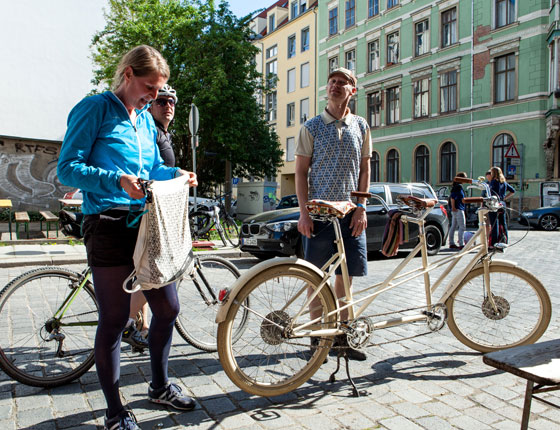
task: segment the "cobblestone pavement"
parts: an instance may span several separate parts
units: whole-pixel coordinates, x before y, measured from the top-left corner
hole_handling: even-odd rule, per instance
[[[343,371],[339,372],[337,381],[329,384],[328,379],[336,364],[335,356],[316,373],[312,379],[294,392],[275,398],[263,398],[247,395],[231,383],[222,370],[216,354],[203,353],[190,346],[175,332],[169,365],[171,378],[181,384],[198,399],[199,405],[193,412],[177,413],[147,402],[147,383],[150,379],[149,356],[132,353],[129,346],[123,346],[121,388],[122,396],[133,409],[143,429],[175,429],[185,427],[196,429],[399,429],[518,429],[520,423],[525,385],[524,380],[506,373],[501,373],[483,364],[481,355],[465,347],[457,341],[446,326],[441,332],[385,344],[368,349],[369,357],[366,362],[351,362],[351,373],[359,389],[369,394],[358,398],[353,397]],[[0,371],[0,429],[101,429],[105,403],[93,368],[78,381],[63,387],[52,389],[33,388],[12,381]],[[531,232],[523,241],[511,247],[503,258],[513,260],[536,275],[548,289],[553,303],[552,321],[542,340],[558,337],[560,292],[557,269],[560,232]],[[533,401],[530,428],[539,429],[560,428],[560,411],[538,402]],[[380,300],[382,310],[413,305],[412,299],[422,292],[422,285],[415,284],[396,289]],[[426,331],[422,325],[411,325],[384,330],[374,333],[374,342],[379,343],[411,336]],[[370,275],[375,281],[388,274],[401,260],[402,255],[393,259],[374,258],[369,263]],[[0,269],[0,284],[4,284],[32,266]],[[231,260],[244,271],[256,263],[254,259]],[[524,231],[512,231],[510,244],[523,237]],[[557,395],[550,393],[542,396],[553,401],[560,401]],[[361,279],[356,285],[366,285]],[[81,266],[67,266],[76,270]]]

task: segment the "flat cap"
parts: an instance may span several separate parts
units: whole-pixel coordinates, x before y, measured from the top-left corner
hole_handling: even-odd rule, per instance
[[[357,80],[355,76],[352,71],[346,68],[341,67],[332,71],[328,76],[328,81],[334,75],[338,74],[342,75],[351,82],[355,88],[357,84]]]

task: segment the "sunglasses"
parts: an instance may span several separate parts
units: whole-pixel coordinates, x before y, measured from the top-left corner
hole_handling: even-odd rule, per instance
[[[161,107],[163,107],[167,105],[168,104],[173,107],[174,105],[175,107],[175,100],[172,98],[167,99],[161,98],[155,99],[153,103]]]

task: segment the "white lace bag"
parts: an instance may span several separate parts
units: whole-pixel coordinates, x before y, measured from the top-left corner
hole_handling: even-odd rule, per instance
[[[188,175],[184,175],[168,181],[154,181],[149,186],[152,196],[151,202],[146,204],[146,212],[142,217],[139,229],[138,237],[133,257],[135,269],[123,283],[123,288],[126,292],[131,293],[140,290],[159,288],[181,279],[185,273],[191,270],[194,260],[188,214],[188,200],[189,194]],[[128,288],[129,281],[133,284]]]

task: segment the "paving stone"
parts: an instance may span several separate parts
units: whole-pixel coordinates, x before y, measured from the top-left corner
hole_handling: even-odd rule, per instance
[[[256,422],[246,413],[234,412],[236,413],[222,415],[217,418],[217,422],[223,427],[229,429],[248,429],[252,427],[256,426]]]
[[[438,400],[439,400],[458,410],[462,410],[466,408],[475,406],[475,404],[471,401],[455,394],[445,394],[447,395],[440,396]]]
[[[403,417],[397,416],[397,417],[386,419],[379,423],[391,430],[420,430],[423,428],[411,421]]]
[[[494,412],[486,408],[479,406],[471,408],[465,409],[463,412],[467,415],[471,416],[477,420],[489,425],[493,424],[497,421],[501,420],[502,417]]]
[[[18,412],[16,414],[16,420],[19,428],[27,427],[31,427],[35,428],[35,426],[42,425],[45,423],[51,422],[54,417],[52,412],[50,408],[45,408],[41,409],[34,409]],[[53,423],[53,429],[54,427],[54,421]]]
[[[401,403],[397,403],[390,406],[397,412],[397,414],[406,418],[414,419],[420,417],[430,415],[430,413],[421,407],[409,402],[405,402]]]
[[[450,424],[458,428],[465,430],[483,430],[490,429],[491,427],[471,417],[464,415],[458,417],[454,417],[449,420]]]
[[[208,411],[209,414],[214,417],[230,412],[238,408],[225,396],[220,397],[202,400],[199,398],[198,400],[201,406]]]
[[[408,387],[408,388],[397,391],[395,394],[403,399],[415,404],[421,403],[429,402],[432,398],[412,388]]]
[[[225,394],[223,390],[217,384],[213,383],[212,384],[206,385],[193,386],[190,390],[195,397],[201,399],[205,399],[222,396]]]
[[[437,430],[442,430],[453,429],[450,423],[438,417],[430,416],[432,417],[422,417],[417,419],[418,424],[424,429]]]

